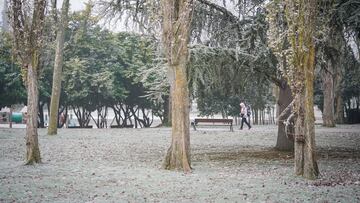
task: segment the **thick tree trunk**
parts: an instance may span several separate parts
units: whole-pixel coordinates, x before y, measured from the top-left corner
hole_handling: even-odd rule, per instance
[[[324,98],[323,103],[323,113],[322,111],[323,126],[328,127],[335,127],[334,114],[334,89],[333,70],[332,66],[333,68],[332,60],[328,60],[327,67],[327,68],[322,70],[322,76],[323,92]]]
[[[304,43],[308,47],[308,51],[302,50],[298,53],[303,54],[299,69],[304,71],[303,76],[303,87],[299,87],[295,89],[297,99],[295,103],[295,111],[297,116],[295,124],[295,171],[297,175],[301,175],[308,179],[315,179],[319,174],[318,166],[316,161],[315,152],[315,130],[314,125],[315,121],[314,112],[314,104],[313,100],[314,90],[314,72],[315,50],[314,43],[311,35],[305,36],[307,37]]]
[[[335,120],[337,124],[341,124],[345,123],[344,114],[344,106],[343,99],[341,95],[337,95],[339,96],[336,96],[335,101],[336,103],[335,108],[336,106],[335,113]]]
[[[36,65],[29,64],[27,70],[27,114],[26,137],[26,147],[27,151],[26,158],[26,164],[29,165],[36,163],[41,163],[40,151],[38,143],[38,134],[37,130],[38,122],[38,99],[39,95],[38,88],[38,78],[36,69]],[[33,64],[37,64],[37,57],[33,57]]]
[[[61,21],[59,25],[59,29],[57,33],[57,43],[54,68],[53,77],[52,91],[50,107],[50,114],[48,131],[48,135],[57,135],[58,111],[61,92],[62,67],[63,63],[63,53],[65,34],[65,30],[67,26],[68,22],[68,20],[69,0],[64,0],[63,3],[62,8]]]
[[[336,123],[341,124],[345,123],[344,114],[344,103],[342,93],[342,84],[341,86],[343,79],[343,72],[341,69],[341,67],[337,67],[336,69],[335,82],[335,119]]]
[[[334,74],[334,89],[335,97],[334,95],[335,108],[334,117],[336,123],[340,124],[344,123],[344,111],[343,94],[342,96],[343,91],[344,63],[345,54],[347,45],[347,43],[344,39],[343,32],[343,26],[338,24],[334,23],[330,25],[330,31],[328,40],[327,44],[328,50],[332,51],[333,55],[329,57],[333,63],[332,62]]]
[[[41,161],[40,152],[38,142],[38,135],[37,131],[38,121],[38,102],[39,98],[38,85],[38,67],[39,55],[42,42],[42,32],[44,27],[45,17],[46,0],[40,0],[32,1],[33,6],[30,6],[22,1],[13,0],[9,2],[11,17],[13,38],[16,50],[14,50],[22,64],[22,73],[25,73],[26,79],[23,78],[25,82],[27,90],[27,106],[28,104],[27,113],[26,138],[26,164],[40,163]],[[30,15],[29,8],[33,11],[31,17]]]
[[[318,176],[319,172],[315,156],[315,130],[314,126],[315,122],[314,113],[314,105],[313,101],[314,93],[314,82],[315,48],[314,38],[316,26],[316,22],[317,0],[305,0],[295,1],[287,0],[285,3],[285,10],[286,20],[288,25],[287,38],[290,45],[291,54],[288,60],[290,62],[289,71],[285,73],[286,76],[291,83],[290,86],[295,98],[292,112],[295,116],[295,155],[294,159],[295,167],[295,173],[309,179],[314,179]]]
[[[190,105],[189,100],[189,94],[186,73],[186,69],[185,64],[180,64],[182,65],[175,66],[175,71],[176,77],[173,95],[172,106],[172,112],[174,117],[178,119],[172,119],[172,142],[167,154],[164,165],[164,168],[169,169],[182,169],[187,172],[191,171],[190,162],[190,143],[189,122],[190,124],[189,115],[189,109]]]
[[[279,93],[277,101],[277,117],[285,110],[288,105],[292,102],[293,98],[290,87],[288,85],[285,79],[281,79],[281,84],[279,87]],[[278,121],[278,127],[277,140],[275,148],[278,150],[283,151],[290,151],[294,150],[294,141],[289,139],[286,134],[284,122],[280,121],[279,123]],[[291,110],[284,115],[284,118],[288,118],[290,116]],[[285,119],[281,119],[279,120],[283,120]]]
[[[297,99],[294,104],[298,106],[294,108],[299,108],[297,111],[298,114],[295,123],[295,143],[294,152],[295,156],[294,158],[295,170],[295,174],[298,175],[303,175],[304,173],[304,153],[305,131],[304,127],[305,123],[304,118],[304,109],[302,102],[301,97],[297,97]]]
[[[305,95],[298,97],[296,104],[298,109],[298,113],[295,124],[295,156],[294,160],[295,166],[295,173],[309,179],[315,179],[319,174],[319,172],[315,156],[315,137],[313,109],[313,103],[304,98],[308,98],[308,94],[306,92]]]
[[[189,112],[190,108],[188,84],[186,67],[188,62],[188,45],[189,41],[191,17],[193,6],[193,0],[162,0],[161,4],[163,11],[163,40],[164,46],[167,56],[170,72],[173,76],[171,88],[172,88],[171,95],[172,111],[171,115],[172,119],[172,140],[171,145],[167,153],[163,166],[166,169],[171,169],[182,170],[185,172],[191,172],[190,159],[190,151]]]

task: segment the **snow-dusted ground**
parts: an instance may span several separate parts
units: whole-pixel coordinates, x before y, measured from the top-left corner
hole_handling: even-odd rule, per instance
[[[32,166],[24,166],[25,142],[25,129],[0,129],[0,202],[360,202],[360,125],[345,125],[332,128],[317,127],[317,145],[319,167],[322,175],[318,181],[308,181],[293,175],[293,154],[285,152],[278,152],[272,149],[276,141],[276,126],[255,126],[250,130],[228,132],[228,128],[218,128],[195,131],[191,130],[191,148],[193,173],[188,174],[160,169],[166,151],[171,141],[171,128],[125,129],[60,129],[57,136],[46,136],[46,129],[39,129],[39,139],[43,164]]]

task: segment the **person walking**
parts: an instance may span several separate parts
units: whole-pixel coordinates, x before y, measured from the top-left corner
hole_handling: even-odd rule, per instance
[[[240,103],[241,111],[240,109],[241,125],[240,130],[244,129],[243,128],[243,124],[246,123],[248,127],[249,131],[251,129],[251,125],[248,123],[247,118],[248,115],[247,114],[248,112],[246,107],[244,103]]]

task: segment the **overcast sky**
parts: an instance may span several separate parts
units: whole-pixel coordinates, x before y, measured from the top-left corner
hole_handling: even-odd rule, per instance
[[[70,10],[72,11],[76,11],[84,9],[85,7],[84,3],[89,1],[87,0],[70,0],[70,4],[71,6]],[[2,24],[3,20],[4,20],[2,15],[1,14],[4,9],[4,4],[5,0],[0,0],[0,26],[2,26],[3,22]],[[58,0],[57,2],[58,6],[57,4],[58,9],[60,9],[62,5],[63,0]]]
[[[73,11],[81,10],[85,8],[84,2],[85,3],[89,1],[87,0],[70,0],[71,8],[69,8]],[[3,10],[3,8],[5,0],[0,0],[0,10]],[[61,7],[63,0],[58,0],[58,8],[62,8]]]
[[[85,3],[89,1],[87,0],[70,0],[70,10],[73,11],[81,10],[85,8],[84,2]],[[58,0],[57,7],[60,8],[61,8],[63,0]]]

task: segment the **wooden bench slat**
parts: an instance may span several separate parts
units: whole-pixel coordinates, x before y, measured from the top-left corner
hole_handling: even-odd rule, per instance
[[[211,126],[214,126],[216,122],[217,123],[221,123],[225,125],[229,125],[230,127],[230,131],[233,131],[233,127],[232,126],[233,120],[231,119],[213,119],[199,118],[195,118],[193,123],[192,124],[194,128],[195,131],[196,129],[196,125],[198,125],[200,123],[210,123],[214,124]],[[220,126],[219,124],[218,126]]]

